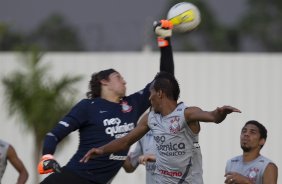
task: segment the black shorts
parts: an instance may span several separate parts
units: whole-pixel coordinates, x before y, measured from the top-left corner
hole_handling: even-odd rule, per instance
[[[40,184],[97,184],[92,182],[86,180],[75,173],[69,170],[64,167],[62,168],[62,173],[53,173],[46,177]]]

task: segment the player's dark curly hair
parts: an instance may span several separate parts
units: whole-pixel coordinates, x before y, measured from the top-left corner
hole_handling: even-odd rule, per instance
[[[246,122],[244,126],[244,127],[249,124],[256,125],[254,126],[258,127],[260,135],[261,140],[262,139],[265,139],[266,141],[267,137],[267,130],[264,125],[263,125],[257,121],[255,120],[251,120],[247,122]],[[262,144],[261,149],[263,146]]]
[[[180,91],[179,85],[178,82],[174,76],[174,75],[171,74],[167,72],[159,72],[155,77],[153,82],[151,86],[151,88],[152,88],[157,91],[162,90],[167,96],[169,98],[177,101],[179,97]]]
[[[108,80],[110,74],[114,72],[117,72],[113,69],[106,69],[108,70],[103,70],[99,72],[92,74],[91,79],[89,82],[89,87],[88,85],[89,90],[86,94],[87,98],[92,99],[96,98],[101,96],[101,83],[100,81],[104,79]]]

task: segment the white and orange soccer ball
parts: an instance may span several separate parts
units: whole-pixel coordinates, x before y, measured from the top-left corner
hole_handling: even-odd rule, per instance
[[[170,8],[167,15],[167,19],[171,21],[173,24],[173,31],[178,32],[186,32],[190,31],[194,29],[200,24],[201,20],[201,15],[199,10],[198,7],[191,3],[187,2],[182,2],[176,4]]]

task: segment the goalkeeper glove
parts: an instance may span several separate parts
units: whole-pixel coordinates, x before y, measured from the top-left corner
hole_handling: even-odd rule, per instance
[[[169,45],[169,41],[168,40],[172,35],[172,31],[173,25],[171,21],[167,20],[162,20],[158,21],[155,21],[153,25],[154,25],[154,31],[155,33],[158,37],[158,46],[161,47],[165,47]]]
[[[45,174],[55,172],[59,173],[61,172],[61,168],[57,161],[54,159],[53,155],[49,154],[45,154],[47,155],[43,155],[38,165],[38,170],[39,174]]]

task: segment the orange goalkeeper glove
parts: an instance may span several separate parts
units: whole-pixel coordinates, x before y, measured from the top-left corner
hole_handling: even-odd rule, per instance
[[[171,37],[172,35],[172,31],[173,25],[171,21],[167,20],[159,20],[161,21],[156,21],[153,23],[154,29],[155,34],[159,37],[157,38],[158,44],[158,46],[161,47],[165,47],[169,45],[169,43],[167,39]]]
[[[61,168],[57,161],[54,159],[53,155],[49,154],[45,155],[43,155],[38,165],[38,173],[41,174],[46,174],[54,172],[58,172],[59,173],[61,172]]]

